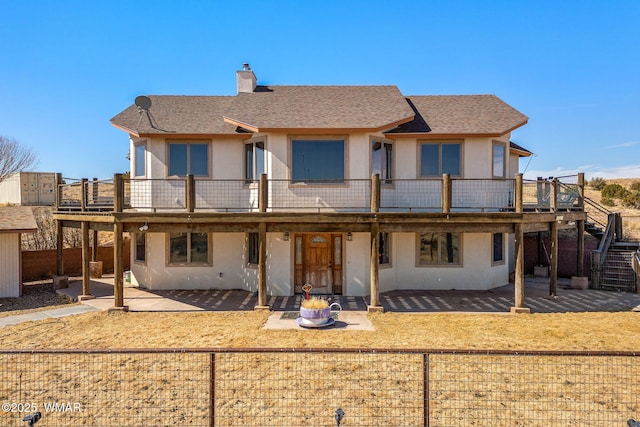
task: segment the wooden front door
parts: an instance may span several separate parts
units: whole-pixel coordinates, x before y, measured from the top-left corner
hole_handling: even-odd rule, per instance
[[[302,293],[302,285],[309,282],[313,287],[310,293],[322,294],[342,293],[342,235],[338,234],[318,233],[307,233],[303,234],[296,234],[294,238],[295,252],[295,293]]]

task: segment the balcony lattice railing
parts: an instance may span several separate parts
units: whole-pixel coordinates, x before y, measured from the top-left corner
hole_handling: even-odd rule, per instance
[[[581,210],[583,206],[583,183],[561,183],[557,179],[530,181],[519,179],[451,179],[446,175],[441,179],[407,179],[381,180],[376,175],[370,179],[341,180],[336,182],[318,181],[295,182],[290,180],[268,179],[263,175],[259,181],[235,180],[196,179],[192,176],[172,179],[122,179],[122,175],[116,175],[113,180],[72,180],[59,177],[57,207],[61,211],[105,211],[123,209],[146,211],[162,211],[263,212],[481,212],[504,212]]]

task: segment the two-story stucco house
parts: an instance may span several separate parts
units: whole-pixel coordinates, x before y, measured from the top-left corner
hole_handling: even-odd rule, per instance
[[[523,209],[522,175],[518,175],[518,159],[532,153],[510,141],[511,132],[527,123],[527,117],[494,95],[428,96],[405,96],[394,86],[260,86],[253,71],[247,66],[237,72],[237,96],[144,96],[110,120],[130,137],[131,178],[122,207],[112,214],[117,230],[133,232],[131,281],[150,289],[241,289],[258,292],[260,306],[265,304],[267,295],[286,296],[301,292],[302,284],[311,283],[312,292],[370,297],[374,307],[380,292],[399,289],[489,289],[509,283],[509,274],[518,270],[518,237],[523,231],[548,230],[552,224],[583,219],[581,211],[558,222],[554,213]]]

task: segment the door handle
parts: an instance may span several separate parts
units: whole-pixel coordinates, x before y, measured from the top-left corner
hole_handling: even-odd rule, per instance
[[[332,268],[333,265],[332,262],[329,262],[328,265],[329,268]]]

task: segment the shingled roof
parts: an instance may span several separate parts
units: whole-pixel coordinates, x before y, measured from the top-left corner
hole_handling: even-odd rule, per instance
[[[38,228],[31,208],[24,206],[13,206],[9,207],[0,207],[0,233],[20,233],[35,232]]]
[[[395,86],[257,86],[252,93],[240,93],[235,96],[150,96],[152,106],[147,113],[132,105],[111,119],[113,125],[135,136],[168,135],[192,136],[227,135],[239,135],[249,132],[274,131],[386,131],[389,135],[412,134],[447,135],[472,135],[495,136],[503,135],[525,124],[529,119],[494,95],[411,96],[405,98]]]
[[[253,93],[239,93],[232,102],[230,108],[225,114],[225,120],[255,132],[266,130],[283,129],[321,129],[388,130],[413,119],[414,113],[396,86],[258,86]]]
[[[224,122],[223,115],[228,109],[234,97],[230,96],[165,96],[151,95],[152,106],[149,110],[149,116],[135,105],[132,105],[111,119],[113,125],[131,134],[138,136],[144,136],[157,134],[198,135],[236,134],[236,126]]]
[[[387,133],[394,134],[404,134],[427,133],[431,135],[477,135],[498,136],[509,132],[527,123],[527,117],[494,95],[445,95],[441,96],[409,96],[406,101],[411,105],[415,113],[415,120],[399,126]]]

